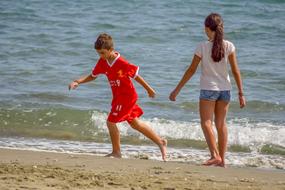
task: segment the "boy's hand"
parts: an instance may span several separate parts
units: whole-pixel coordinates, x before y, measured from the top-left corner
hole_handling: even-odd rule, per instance
[[[172,91],[169,97],[170,100],[172,101],[176,101],[176,97],[178,93],[175,89],[174,91]]]
[[[152,89],[148,91],[148,96],[151,98],[155,98],[156,92]]]
[[[70,83],[69,86],[69,90],[71,90],[75,89],[79,86],[78,82],[74,81]]]

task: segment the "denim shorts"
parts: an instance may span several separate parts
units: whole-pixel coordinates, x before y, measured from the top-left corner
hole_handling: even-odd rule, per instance
[[[200,90],[200,99],[203,99],[213,101],[217,101],[219,100],[229,102],[231,98],[230,90],[222,91],[205,90]]]

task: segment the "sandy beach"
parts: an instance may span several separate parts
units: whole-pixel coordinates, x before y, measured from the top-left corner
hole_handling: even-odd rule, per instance
[[[122,159],[108,158],[90,155],[71,154],[29,151],[5,149],[0,149],[0,190],[28,189],[38,190],[53,189],[127,189],[131,190],[148,189],[178,190],[181,189],[188,190],[201,189],[205,190],[212,189],[268,189],[272,190],[279,189],[285,189],[285,172],[281,170],[264,170],[253,168],[221,168],[192,165],[188,163],[168,162],[163,162],[151,160],[131,159]]]

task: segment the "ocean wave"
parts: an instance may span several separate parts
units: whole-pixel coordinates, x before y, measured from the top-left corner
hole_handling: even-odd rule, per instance
[[[106,124],[107,113],[102,111],[70,109],[71,108],[52,108],[48,109],[36,108],[29,109],[0,109],[0,126],[1,136],[27,136],[40,138],[61,139],[103,142],[109,142],[108,131]],[[259,152],[265,154],[275,154],[284,155],[285,139],[285,127],[284,123],[276,124],[265,122],[260,122],[245,118],[233,118],[228,121],[228,126],[229,136],[228,138],[229,150],[235,152]],[[142,118],[150,127],[160,135],[169,139],[169,145],[175,147],[190,147],[198,149],[203,149],[207,148],[203,133],[200,127],[200,121],[197,119],[190,121],[178,121],[160,118]],[[130,144],[134,144],[141,143],[146,144],[145,137],[141,134],[129,127],[127,123],[123,122],[118,124],[123,141]]]

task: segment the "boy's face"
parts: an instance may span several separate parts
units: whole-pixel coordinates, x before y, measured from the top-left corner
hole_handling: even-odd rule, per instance
[[[97,52],[101,58],[105,60],[108,59],[113,51],[113,49],[108,49],[110,50],[104,49],[96,49]]]

